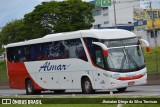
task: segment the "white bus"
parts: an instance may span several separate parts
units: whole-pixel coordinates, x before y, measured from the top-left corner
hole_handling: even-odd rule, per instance
[[[140,44],[142,41],[146,46],[146,51],[150,50],[148,42],[142,39],[138,39],[135,34],[129,31],[116,29],[102,29],[100,30],[84,30],[72,32],[65,33],[51,34],[41,38],[16,43],[12,43],[5,46],[7,51],[7,67],[8,71],[9,83],[11,88],[20,89],[26,89],[26,94],[35,94],[39,93],[44,90],[52,90],[56,93],[65,92],[65,90],[77,90],[82,89],[82,93],[93,93],[97,90],[117,89],[119,91],[125,91],[127,87],[132,86],[146,84],[147,82],[147,72],[145,63],[142,51]]]

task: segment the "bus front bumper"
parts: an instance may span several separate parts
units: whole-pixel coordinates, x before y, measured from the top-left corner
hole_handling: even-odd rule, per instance
[[[144,76],[138,79],[128,80],[120,80],[110,79],[110,83],[108,89],[114,89],[126,87],[136,86],[139,85],[143,85],[147,84],[147,74],[144,75]]]

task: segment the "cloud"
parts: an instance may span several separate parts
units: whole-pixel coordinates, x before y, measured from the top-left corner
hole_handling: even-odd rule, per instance
[[[34,8],[35,6],[41,3],[39,0],[0,0],[0,27],[4,26],[7,23],[13,20],[14,19],[18,19],[23,18],[24,14],[31,12]]]
[[[5,24],[13,20],[14,19],[19,19],[23,18],[24,15],[32,11],[36,5],[37,5],[44,1],[52,1],[50,0],[0,0],[0,27],[6,26],[5,25]],[[92,0],[84,0],[82,1],[86,1],[88,2]],[[55,0],[58,1],[64,1],[62,0]]]

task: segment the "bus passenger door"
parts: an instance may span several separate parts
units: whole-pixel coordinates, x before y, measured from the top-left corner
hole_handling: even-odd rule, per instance
[[[102,89],[104,84],[105,84],[105,82],[103,74],[103,69],[105,68],[104,57],[102,49],[98,46],[95,46],[95,59],[94,63],[95,63],[97,69],[94,73],[95,88],[98,89]]]

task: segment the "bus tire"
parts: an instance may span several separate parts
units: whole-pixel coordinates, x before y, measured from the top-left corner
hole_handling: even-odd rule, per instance
[[[126,87],[122,87],[124,88],[120,88],[116,89],[119,91],[117,92],[123,92],[128,88]]]
[[[27,80],[26,81],[26,85],[25,83],[26,87],[25,85],[26,89],[26,94],[29,95],[40,94],[41,92],[41,90],[36,90],[35,91],[34,86],[31,80],[29,79]]]
[[[66,91],[67,90],[54,90],[54,93],[62,93]]]
[[[95,90],[93,90],[92,84],[89,78],[87,77],[86,77],[82,79],[81,84],[82,89],[82,93],[89,94],[91,94],[95,92]]]

